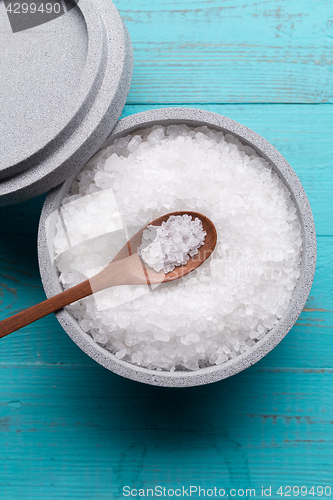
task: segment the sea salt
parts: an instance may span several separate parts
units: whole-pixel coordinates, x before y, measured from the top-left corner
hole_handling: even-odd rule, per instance
[[[150,221],[170,212],[180,211],[199,212],[211,219],[217,229],[218,241],[212,256],[194,272],[174,282],[151,286],[128,286],[111,288],[70,305],[70,309],[84,331],[88,332],[95,341],[124,361],[155,370],[196,370],[209,365],[224,363],[240,355],[263,338],[285,312],[300,274],[302,240],[300,223],[289,191],[265,159],[259,157],[253,149],[241,143],[236,137],[204,127],[190,128],[185,125],[171,125],[167,127],[155,126],[116,140],[113,144],[90,160],[73,185],[71,193],[62,203],[52,247],[61,282],[66,289],[95,274],[108,264],[129,238]]]
[[[171,216],[159,226],[149,225],[147,230],[143,232],[142,245],[138,248],[138,252],[144,262],[158,272],[162,270],[166,274],[174,270],[178,266],[186,265],[190,258],[199,254],[198,250],[203,244],[207,234],[203,229],[202,223],[200,219],[196,217],[192,222],[192,216],[185,214],[181,216]]]

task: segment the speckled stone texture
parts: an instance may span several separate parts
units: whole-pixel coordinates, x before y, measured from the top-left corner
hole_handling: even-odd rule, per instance
[[[2,69],[2,83],[0,87],[0,105],[5,118],[0,125],[1,144],[0,149],[0,205],[6,205],[26,200],[47,191],[63,182],[76,169],[83,165],[100,147],[115,126],[124,106],[132,78],[133,57],[130,37],[115,6],[108,0],[80,0],[77,6],[65,14],[45,24],[17,33],[12,33],[6,14],[4,3],[0,1],[0,21],[2,33],[1,42],[0,65]]]
[[[243,142],[253,147],[259,155],[267,160],[291,192],[302,225],[303,247],[300,277],[287,310],[276,326],[249,350],[224,364],[201,369],[194,372],[159,372],[138,367],[118,359],[108,351],[96,344],[89,335],[82,331],[74,317],[66,309],[55,314],[61,325],[76,344],[91,357],[104,367],[122,376],[148,384],[167,387],[185,387],[202,385],[218,381],[236,374],[257,362],[276,346],[285,336],[295,323],[303,308],[310,292],[316,265],[316,239],[314,221],[308,200],[298,177],[282,155],[267,141],[250,129],[232,120],[217,114],[196,109],[178,108],[165,108],[136,114],[125,118],[118,123],[111,135],[105,142],[104,147],[110,144],[114,139],[155,124],[166,125],[184,123],[190,126],[206,125],[212,128],[233,134]],[[57,272],[52,264],[53,260],[52,244],[58,212],[62,200],[69,191],[79,169],[61,186],[51,191],[48,195],[43,208],[40,223],[38,245],[40,270],[45,291],[48,298],[62,291]]]

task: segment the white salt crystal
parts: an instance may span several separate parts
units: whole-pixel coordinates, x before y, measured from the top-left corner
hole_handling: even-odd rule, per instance
[[[148,229],[143,232],[142,245],[138,248],[138,252],[144,262],[158,272],[164,269],[165,274],[171,271],[176,267],[185,264],[189,258],[198,254],[198,250],[203,244],[207,233],[203,229],[202,222],[197,218],[192,222],[192,216],[185,215],[179,216],[170,216],[168,220],[164,222],[159,226],[148,225]]]
[[[122,160],[121,160],[117,154],[113,153],[106,161],[105,165],[104,166],[104,170],[108,172],[114,172],[119,170],[122,168],[123,164]]]
[[[105,296],[89,297],[69,307],[82,329],[90,333],[94,340],[115,354],[118,359],[154,370],[196,370],[212,364],[222,364],[248,350],[270,330],[285,313],[299,276],[302,247],[301,229],[296,210],[288,190],[266,161],[248,146],[242,145],[236,137],[204,127],[190,128],[184,124],[165,127],[155,126],[117,140],[109,147],[96,155],[79,175],[69,196],[63,201],[62,216],[65,226],[58,219],[54,241],[54,251],[61,282],[66,289],[82,281],[96,269],[107,264],[124,244],[126,231],[132,235],[149,222],[170,211],[198,211],[213,220],[218,233],[218,242],[212,257],[191,274],[177,281],[155,287],[121,287],[108,289]],[[199,250],[195,247],[201,242],[199,222],[191,221],[194,229],[190,239],[195,248],[188,251],[183,239],[188,237],[188,221],[186,217],[173,233],[173,243],[164,240],[166,262],[160,244],[152,253],[155,267],[160,260],[161,269],[168,273]],[[146,248],[152,240],[150,228],[142,236]]]

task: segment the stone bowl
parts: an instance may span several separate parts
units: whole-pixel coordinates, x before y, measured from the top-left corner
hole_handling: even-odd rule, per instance
[[[126,117],[119,122],[103,147],[110,145],[115,139],[141,129],[158,124],[163,126],[184,123],[190,126],[199,126],[206,125],[211,128],[232,134],[242,142],[254,148],[260,156],[267,160],[290,191],[297,209],[302,228],[303,249],[300,276],[285,314],[265,336],[247,351],[222,365],[203,368],[197,371],[160,372],[139,367],[118,359],[111,353],[94,342],[92,338],[80,328],[77,321],[66,308],[55,314],[61,325],[74,342],[87,354],[104,367],[124,377],[148,384],[167,387],[185,387],[202,385],[218,381],[234,375],[259,361],[281,341],[293,326],[300,314],[309,295],[314,275],[316,262],[316,239],[314,221],[309,203],[300,181],[295,173],[283,156],[268,142],[252,130],[230,119],[214,113],[196,109],[180,108],[163,108],[136,114]],[[52,244],[59,207],[63,199],[68,193],[78,173],[78,170],[62,185],[54,189],[48,194],[41,215],[38,242],[39,262],[42,282],[48,298],[62,291],[57,272],[52,263]]]

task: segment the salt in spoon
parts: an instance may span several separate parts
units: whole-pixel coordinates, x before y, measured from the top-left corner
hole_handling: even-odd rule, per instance
[[[182,211],[168,214],[160,217],[138,231],[124,246],[112,261],[101,272],[79,284],[17,314],[0,322],[0,339],[19,329],[38,320],[47,315],[57,311],[68,305],[92,294],[110,287],[124,285],[137,285],[158,284],[173,281],[186,275],[200,266],[212,253],[217,243],[217,234],[214,224],[204,215],[194,212],[186,212]],[[143,262],[137,251],[142,242],[143,232],[147,229],[148,225],[159,226],[168,220],[170,216],[181,216],[187,214],[202,221],[203,229],[207,233],[204,243],[198,250],[198,254],[188,260],[185,265],[177,267],[166,275],[163,271],[157,272]]]

